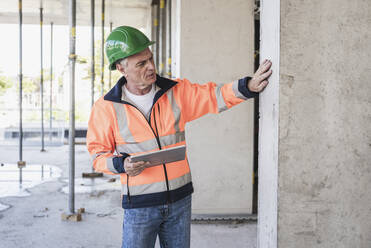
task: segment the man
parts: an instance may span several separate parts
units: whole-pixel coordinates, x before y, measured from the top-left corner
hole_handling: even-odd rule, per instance
[[[144,248],[153,247],[158,234],[161,247],[181,248],[190,246],[191,196],[193,190],[190,171],[187,159],[171,163],[146,168],[146,161],[131,163],[131,155],[173,147],[185,144],[185,124],[208,113],[218,113],[255,96],[265,88],[268,83],[267,79],[271,74],[271,62],[266,60],[262,63],[252,79],[248,77],[226,84],[219,86],[214,83],[208,83],[203,85],[193,84],[185,79],[170,80],[157,75],[153,59],[153,55],[149,48],[153,43],[141,32],[133,27],[121,26],[112,31],[106,42],[106,54],[110,63],[109,68],[113,70],[117,69],[123,76],[111,90],[94,104],[90,117],[87,138],[88,149],[93,158],[95,170],[110,174],[119,174],[121,178],[123,196],[122,205],[124,209],[123,240],[122,247],[132,247]]]

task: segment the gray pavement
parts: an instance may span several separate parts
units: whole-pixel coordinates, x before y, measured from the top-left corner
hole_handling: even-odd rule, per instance
[[[81,179],[82,172],[91,172],[90,158],[84,145],[76,145],[76,186],[75,209],[84,207],[86,211],[81,222],[67,222],[61,220],[61,214],[68,210],[68,196],[65,192],[68,180],[68,146],[52,147],[46,147],[46,152],[40,152],[40,147],[25,147],[23,156],[28,166],[36,165],[52,165],[61,169],[61,177],[43,183],[25,190],[16,196],[10,196],[2,197],[2,193],[8,190],[4,178],[0,177],[0,224],[0,248],[28,248],[33,247],[44,248],[64,248],[68,247],[75,248],[99,248],[120,247],[123,211],[120,200],[120,187],[118,177],[105,175],[102,179],[95,180],[87,179]],[[230,222],[196,222],[191,225],[191,247],[199,248],[206,247],[241,247],[252,248],[256,247],[256,222],[252,221],[246,222]],[[11,170],[4,170],[9,164],[15,164],[18,159],[18,147],[0,144],[0,163],[4,164],[0,173],[12,173]],[[25,186],[27,177],[26,172],[23,176]],[[11,178],[14,184],[14,174]],[[41,173],[36,170],[32,173]],[[113,183],[113,178],[117,179]]]

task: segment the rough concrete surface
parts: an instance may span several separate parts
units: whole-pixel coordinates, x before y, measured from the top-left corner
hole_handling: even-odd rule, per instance
[[[105,176],[96,183],[107,181],[104,187],[96,187],[94,191],[85,186],[90,184],[80,179],[76,179],[76,192],[86,192],[76,194],[75,210],[84,207],[86,212],[82,214],[82,222],[67,222],[61,220],[61,214],[68,210],[68,196],[64,192],[68,175],[68,146],[61,147],[47,147],[45,153],[41,153],[39,147],[24,147],[24,160],[29,164],[42,164],[55,165],[62,169],[62,177],[54,181],[44,183],[29,189],[30,196],[20,197],[0,197],[0,204],[12,206],[6,210],[0,212],[0,248],[28,248],[33,247],[44,248],[84,248],[98,248],[121,247],[121,233],[123,210],[120,205],[120,192],[117,186],[117,182],[107,182],[113,177]],[[198,223],[192,225],[192,231],[191,247],[244,247],[251,248],[256,247],[256,222],[238,223],[229,222],[229,223],[202,224]],[[82,172],[87,172],[91,171],[89,156],[84,146],[76,146],[76,178],[81,177]],[[18,159],[18,146],[1,146],[0,163],[16,163]]]
[[[281,0],[280,59],[280,85],[279,160],[278,247],[308,247],[367,248],[371,247],[371,162],[371,88],[370,84],[371,74],[370,58],[371,54],[371,6],[369,0],[339,1],[324,0],[308,1]]]

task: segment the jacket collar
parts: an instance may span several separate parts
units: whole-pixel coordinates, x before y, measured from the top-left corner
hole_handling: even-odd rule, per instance
[[[104,100],[121,103],[125,103],[125,102],[121,100],[122,94],[122,86],[126,83],[127,83],[126,79],[123,75],[118,81],[114,87],[104,96]],[[155,84],[161,89],[156,93],[154,100],[155,103],[167,90],[168,90],[177,84],[178,83],[174,81],[166,78],[161,77],[158,75],[156,75],[156,80]]]

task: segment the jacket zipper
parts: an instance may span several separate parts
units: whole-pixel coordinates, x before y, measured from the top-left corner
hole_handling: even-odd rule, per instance
[[[127,190],[128,194],[127,192],[128,197],[128,201],[130,205],[131,199],[129,189],[129,175],[127,175]]]
[[[170,198],[170,194],[168,178],[166,166],[164,163],[163,166],[166,181],[167,193],[167,201],[169,204]],[[159,136],[157,126],[156,117],[155,112],[157,111],[154,111],[154,119],[155,127],[157,135],[156,139],[159,147],[161,151],[161,146],[160,141],[158,137]],[[157,105],[158,106],[159,116],[160,114],[160,107],[161,106]]]
[[[159,139],[158,133],[156,119],[155,114],[155,110],[154,113],[154,120],[155,124],[156,132],[154,130],[151,125],[151,116],[152,110],[155,105],[155,103],[153,104],[151,108],[150,113],[148,120],[147,119],[143,113],[134,105],[128,102],[125,103],[137,109],[143,116],[147,121],[147,122],[153,133],[156,139],[157,143],[158,146],[161,151],[162,147]],[[167,193],[167,202],[169,203],[170,198],[169,185],[166,167],[164,163],[163,166],[166,181]],[[129,205],[131,200],[129,189],[129,177],[127,174],[127,183],[128,199]],[[158,109],[160,114],[160,108],[158,104]]]

